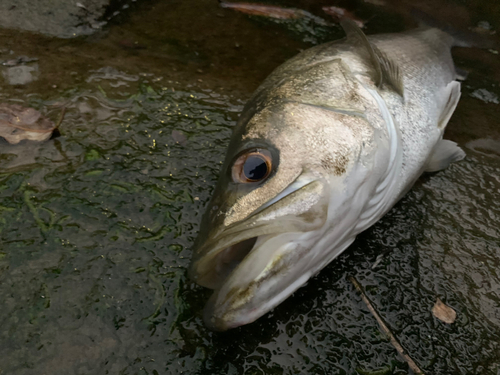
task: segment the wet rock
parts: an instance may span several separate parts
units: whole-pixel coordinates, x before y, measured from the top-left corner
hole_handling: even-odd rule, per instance
[[[101,28],[106,22],[101,21],[103,16],[109,7],[111,0],[82,0],[77,2],[62,0],[39,0],[35,1],[27,0],[2,0],[0,3],[0,27],[32,31],[53,36],[67,38],[90,34]],[[124,3],[128,1],[124,0],[118,3]],[[115,6],[117,2],[113,2]]]
[[[12,67],[24,64],[33,62],[39,60],[36,58],[32,58],[25,56],[18,56],[18,57],[5,60],[1,63],[3,66]]]
[[[11,85],[24,85],[29,83],[37,79],[39,70],[38,68],[38,64],[34,64],[30,66],[28,65],[23,65],[10,67],[6,68],[1,72],[6,82]]]
[[[324,6],[322,8],[325,13],[331,16],[338,21],[339,21],[346,18],[351,20],[352,21],[360,28],[364,28],[365,24],[364,25],[364,21],[357,17],[351,12],[346,9],[340,7],[332,6]]]
[[[473,140],[465,144],[467,148],[485,156],[491,157],[500,158],[500,141],[492,139],[486,138],[479,139]]]

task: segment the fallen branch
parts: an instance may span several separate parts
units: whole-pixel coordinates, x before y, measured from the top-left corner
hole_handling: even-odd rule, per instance
[[[387,326],[382,319],[373,306],[364,292],[362,287],[359,283],[352,275],[349,279],[355,287],[360,294],[362,299],[365,303],[372,314],[376,319],[383,331],[389,338],[391,343],[398,352],[404,359],[406,361],[413,372],[418,375],[424,375],[423,371],[419,368],[415,362],[406,354],[403,348],[394,335]]]
[[[57,124],[55,126],[55,130],[59,130],[58,129],[62,122],[63,121],[66,110],[66,107],[63,107],[59,118]]]

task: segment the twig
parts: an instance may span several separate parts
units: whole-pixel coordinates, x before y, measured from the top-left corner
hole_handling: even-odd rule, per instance
[[[420,375],[424,375],[423,371],[419,368],[417,364],[405,353],[403,348],[394,335],[387,326],[382,319],[373,306],[364,292],[362,287],[359,283],[352,275],[349,279],[355,287],[360,294],[362,299],[365,303],[372,314],[376,319],[380,326],[384,332],[389,338],[391,343],[408,364],[411,369],[415,374]]]
[[[66,109],[66,107],[63,107],[63,108],[60,115],[59,119],[54,129],[54,130],[58,130],[58,129],[62,122],[65,115]]]

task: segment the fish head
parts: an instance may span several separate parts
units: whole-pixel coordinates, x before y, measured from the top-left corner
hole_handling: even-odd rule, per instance
[[[225,161],[213,196],[202,219],[201,227],[194,249],[189,274],[200,285],[215,290],[205,307],[204,320],[207,326],[215,330],[225,330],[252,322],[279,304],[328,263],[332,258],[327,255],[330,243],[321,240],[328,228],[341,220],[348,205],[343,197],[353,193],[346,184],[356,166],[361,152],[372,135],[369,124],[365,118],[324,107],[286,100],[272,102],[258,108],[247,105],[233,134]]]

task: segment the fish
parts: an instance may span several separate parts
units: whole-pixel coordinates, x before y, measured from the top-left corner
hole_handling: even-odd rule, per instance
[[[400,33],[367,35],[353,22],[345,19],[341,22],[346,38],[307,49],[283,64],[269,75],[246,104],[234,129],[215,190],[202,218],[188,273],[193,282],[214,290],[203,311],[203,321],[210,330],[223,331],[253,322],[278,305],[349,247],[357,235],[374,224],[406,194],[422,173],[440,171],[465,157],[464,151],[454,142],[443,139],[444,130],[460,99],[460,84],[451,54],[455,38],[437,28],[423,27]]]

